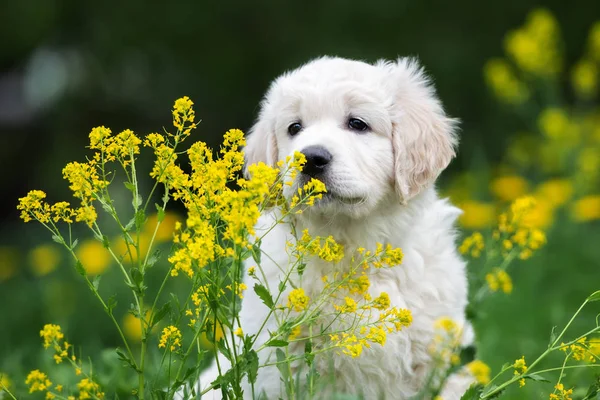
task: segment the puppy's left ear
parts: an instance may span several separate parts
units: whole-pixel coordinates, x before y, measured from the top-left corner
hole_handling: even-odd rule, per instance
[[[442,170],[445,169],[455,155],[455,148],[458,142],[456,133],[458,121],[447,117],[431,83],[416,60],[407,58],[401,58],[395,63],[383,63],[378,65],[388,70],[392,90],[394,90],[394,104],[391,109],[392,114],[393,128],[392,136],[395,168],[396,190],[402,202],[405,203],[427,186],[433,183]]]

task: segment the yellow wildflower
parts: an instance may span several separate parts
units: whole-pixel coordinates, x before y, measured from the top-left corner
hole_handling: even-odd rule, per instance
[[[529,184],[523,177],[514,175],[512,176],[504,176],[494,179],[490,184],[490,190],[499,200],[507,202],[513,201],[527,193]]]
[[[302,288],[298,288],[293,290],[292,290],[288,296],[288,307],[298,312],[302,311],[307,308],[310,300],[308,296],[307,296]]]
[[[474,360],[467,364],[466,367],[476,380],[479,384],[485,385],[490,382],[490,375],[491,369],[487,364],[482,361],[478,360]]]
[[[4,389],[2,388],[10,389],[11,385],[11,382],[8,376],[8,375],[5,374],[0,372],[0,392]]]
[[[41,245],[33,249],[29,254],[30,263],[33,273],[37,276],[44,276],[55,270],[60,261],[60,253],[54,245],[48,244]]]
[[[29,394],[37,391],[46,391],[52,386],[52,382],[48,378],[46,374],[38,370],[32,370],[28,375],[26,379],[25,384],[29,386]]]
[[[580,222],[586,222],[594,220],[600,219],[600,195],[595,194],[583,197],[576,201],[574,203],[571,210],[571,214],[574,220]]]
[[[44,348],[47,348],[64,338],[64,335],[61,331],[61,327],[58,325],[50,324],[46,324],[40,332],[40,337],[43,337],[43,342]]]
[[[48,223],[50,220],[50,205],[43,200],[46,198],[46,193],[40,190],[33,190],[28,192],[28,193],[25,197],[19,198],[19,204],[16,208],[21,211],[20,218],[27,222],[31,221],[34,218],[42,223]]]
[[[463,214],[459,217],[459,221],[464,228],[471,229],[481,229],[492,225],[496,215],[496,210],[493,204],[475,201],[466,201],[460,204],[460,208],[463,210]]]
[[[462,243],[459,247],[460,254],[470,254],[472,257],[477,258],[481,256],[483,250],[485,245],[483,235],[479,232],[474,232],[473,234],[464,239]]]
[[[182,336],[180,331],[176,326],[171,325],[164,328],[162,332],[162,335],[160,339],[159,348],[168,348],[171,352],[177,350],[182,345],[181,340]]]
[[[573,68],[571,74],[571,82],[576,94],[581,97],[585,98],[593,96],[596,94],[598,87],[598,69],[596,65],[593,61],[584,59],[579,61]]]
[[[82,241],[76,248],[75,252],[78,259],[82,264],[88,275],[95,275],[102,274],[110,264],[111,260],[111,257],[107,249],[104,248],[103,244],[96,240],[92,239]]]
[[[382,292],[378,297],[373,300],[373,304],[374,303],[373,307],[380,310],[384,310],[390,307],[390,298],[387,292]]]
[[[195,118],[195,113],[192,107],[194,103],[186,95],[184,97],[177,99],[174,104],[172,113],[173,117],[173,123],[174,127],[178,129],[178,138],[181,134],[183,139],[191,133],[191,129],[193,129],[197,126],[194,122]]]
[[[130,313],[126,313],[122,319],[122,323],[123,331],[127,338],[135,342],[140,342],[142,337],[142,330],[141,326],[140,319]]]
[[[83,378],[77,385],[79,392],[79,399],[88,399],[97,398],[101,399],[104,397],[104,393],[101,392],[99,384],[87,378]]]
[[[571,198],[574,192],[573,183],[567,179],[552,179],[541,183],[535,188],[536,198],[545,200],[554,207],[558,207],[567,203]]]
[[[234,334],[234,335],[239,337],[242,338],[243,338],[243,331],[241,327],[239,327],[235,329]]]
[[[492,59],[487,62],[484,67],[484,76],[487,84],[492,90],[495,96],[499,99],[510,104],[520,104],[527,100],[529,96],[529,92],[526,85],[518,79],[510,65],[504,59]]]

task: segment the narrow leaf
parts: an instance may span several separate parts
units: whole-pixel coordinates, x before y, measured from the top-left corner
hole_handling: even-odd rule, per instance
[[[587,299],[588,302],[599,301],[600,301],[600,290],[597,291],[590,295]]]
[[[284,347],[289,345],[289,342],[285,341],[287,340],[277,339],[272,339],[274,340],[270,340],[264,344],[267,346],[272,347]]]

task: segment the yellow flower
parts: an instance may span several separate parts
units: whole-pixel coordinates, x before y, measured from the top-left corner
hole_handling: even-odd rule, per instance
[[[307,308],[310,300],[308,296],[307,296],[302,288],[298,288],[293,290],[292,290],[288,296],[288,307],[298,312],[302,311]]]
[[[171,352],[176,350],[182,346],[181,340],[182,336],[180,331],[176,326],[171,325],[164,328],[160,339],[159,348],[168,348]]]
[[[108,250],[104,248],[103,244],[96,240],[91,239],[82,241],[76,248],[75,251],[77,257],[82,264],[88,275],[97,275],[104,272],[110,264],[111,258]]]
[[[239,337],[242,338],[243,338],[244,334],[242,329],[243,328],[239,327],[235,329],[234,334],[234,335]]]
[[[301,333],[301,327],[299,326],[295,326],[291,331],[288,337],[288,341],[292,341],[298,339]]]
[[[387,292],[382,292],[379,297],[375,298],[373,307],[380,310],[384,310],[390,307],[390,298]]]
[[[19,252],[14,248],[6,246],[0,246],[0,282],[6,281],[16,274],[19,256]]]
[[[357,309],[357,304],[355,300],[351,298],[346,296],[344,299],[345,304],[341,306],[337,305],[333,307],[338,311],[342,313],[352,313],[356,311]]]
[[[34,218],[42,223],[49,223],[51,216],[51,209],[49,204],[43,200],[47,197],[46,193],[40,190],[31,190],[25,197],[19,198],[19,202],[17,209],[21,211],[20,218],[27,222],[32,221]]]
[[[591,56],[595,58],[596,61],[600,61],[600,20],[594,24],[590,30],[588,41],[589,45],[589,51]]]
[[[487,84],[492,90],[495,96],[506,103],[515,104],[520,104],[527,100],[529,96],[529,92],[526,85],[517,78],[513,70],[505,60],[501,59],[492,59],[487,62],[484,67],[484,76]]]
[[[60,261],[60,254],[55,245],[45,244],[47,245],[41,245],[33,249],[29,254],[30,265],[31,265],[33,272],[36,276],[44,276],[55,270]]]
[[[11,382],[8,376],[8,375],[5,374],[0,372],[0,392],[4,391],[3,390],[3,388],[10,389],[11,385]]]
[[[52,382],[48,378],[46,374],[38,370],[32,370],[28,375],[26,379],[25,384],[29,386],[29,394],[37,391],[46,391],[52,386]]]
[[[514,175],[512,176],[505,176],[494,179],[490,184],[490,190],[499,200],[507,202],[513,201],[527,193],[529,184],[525,179],[519,176]]]
[[[512,292],[513,287],[512,280],[506,271],[496,268],[487,274],[485,278],[491,291],[495,292],[501,289],[504,293],[509,294]]]
[[[175,226],[177,222],[181,219],[176,213],[166,212],[163,220],[156,231],[155,241],[159,243],[172,241],[175,230]],[[158,218],[157,214],[151,214],[148,218],[144,226],[144,230],[147,235],[151,237],[155,229],[158,222]]]
[[[479,232],[474,232],[473,234],[466,238],[464,240],[460,246],[459,245],[459,250],[461,254],[470,254],[472,257],[477,258],[481,255],[485,245],[483,235]]]
[[[581,198],[574,202],[571,210],[571,214],[574,220],[580,222],[586,222],[594,220],[600,219],[600,195],[590,195]]]
[[[79,392],[79,399],[88,399],[97,398],[101,399],[104,397],[104,393],[101,392],[99,384],[87,378],[83,378],[77,385]]]
[[[140,342],[142,338],[142,328],[140,323],[140,319],[130,313],[126,313],[122,320],[123,331],[127,338],[135,342]]]
[[[526,23],[523,27],[508,33],[505,38],[505,50],[522,70],[529,73],[543,77],[551,77],[560,72],[562,64],[561,55],[558,49],[559,32],[558,25],[552,14],[548,11],[544,9],[537,9],[528,14]]]
[[[186,95],[184,97],[177,99],[174,104],[172,113],[173,117],[173,123],[174,127],[178,129],[178,133],[177,137],[182,136],[181,140],[191,133],[191,129],[193,129],[197,126],[194,122],[195,117],[195,113],[192,107],[194,103]]]
[[[490,382],[490,372],[491,372],[490,368],[487,364],[482,361],[478,360],[474,360],[466,365],[466,367],[470,372],[479,384],[485,385]]]
[[[556,388],[555,389],[554,393],[550,394],[550,399],[553,400],[572,400],[571,395],[573,394],[573,390],[572,388],[567,390],[565,390],[564,385],[561,383],[557,383],[554,388]]]
[[[522,358],[516,360],[513,365],[514,371],[514,375],[520,375],[524,374],[527,370],[526,362],[524,358],[524,356],[520,357]]]
[[[571,82],[576,94],[581,97],[585,98],[594,96],[596,94],[598,87],[598,70],[596,65],[593,61],[584,59],[579,61],[573,68],[571,75]]]
[[[571,132],[570,127],[570,122],[568,117],[564,110],[559,108],[547,108],[538,116],[538,125],[542,133],[550,139],[558,139],[566,137]]]
[[[44,342],[44,348],[47,348],[57,342],[63,339],[65,335],[61,331],[61,327],[58,325],[50,324],[46,324],[40,332],[40,337],[42,337]]]
[[[488,227],[492,225],[495,219],[496,213],[495,207],[493,204],[474,201],[467,201],[460,204],[460,208],[462,208],[463,212],[459,219],[462,226],[468,229],[480,229]]]
[[[535,191],[537,199],[545,199],[548,203],[554,207],[558,207],[564,205],[572,198],[574,191],[573,185],[571,181],[567,179],[552,179],[541,183],[536,187]]]

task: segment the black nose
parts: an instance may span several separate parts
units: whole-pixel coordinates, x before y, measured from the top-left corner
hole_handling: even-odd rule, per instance
[[[302,171],[303,173],[313,177],[320,174],[324,172],[327,166],[332,159],[332,154],[322,146],[310,146],[302,150],[302,152],[306,158],[306,163]]]

